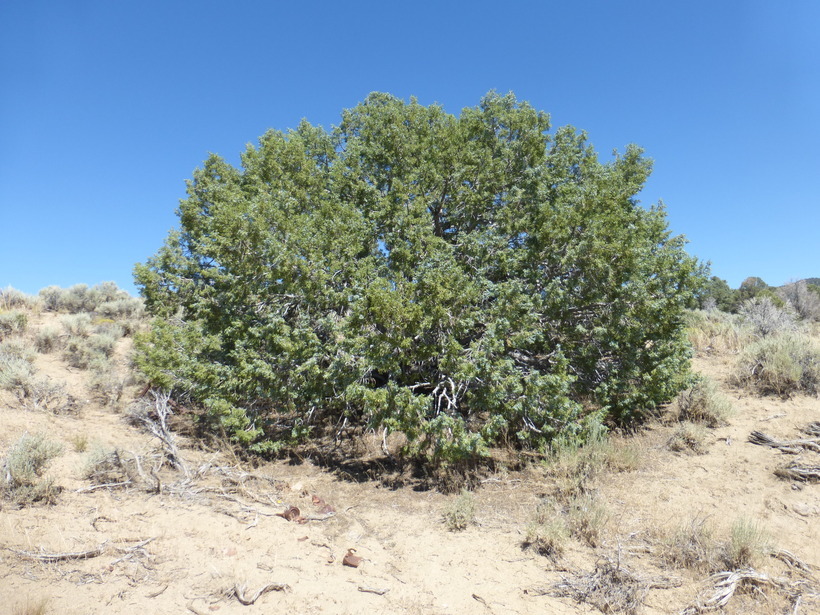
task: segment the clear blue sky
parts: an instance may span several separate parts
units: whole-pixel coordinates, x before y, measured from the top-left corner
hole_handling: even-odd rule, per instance
[[[634,141],[655,160],[655,171],[641,197],[645,205],[664,199],[673,231],[688,236],[690,252],[713,263],[712,271],[735,287],[747,276],[759,276],[772,285],[820,274],[820,7],[818,0],[761,1],[749,0],[662,2],[657,0],[408,2],[337,0],[324,2],[125,0],[6,0],[0,3],[0,284],[33,293],[43,286],[114,281],[133,293],[132,266],[155,253],[176,221],[175,208],[194,169],[213,151],[237,162],[239,152],[270,128],[289,129],[303,118],[329,128],[341,113],[375,90],[442,104],[451,114],[473,105],[489,90],[510,92],[551,114],[554,126],[570,124],[585,130],[603,158]]]

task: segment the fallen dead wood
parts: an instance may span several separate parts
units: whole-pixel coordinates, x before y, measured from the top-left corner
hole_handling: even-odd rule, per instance
[[[820,482],[820,466],[807,466],[796,463],[792,463],[775,469],[774,474],[780,478],[805,482]]]
[[[803,439],[779,441],[764,433],[757,431],[752,431],[747,440],[754,444],[777,449],[790,454],[796,454],[806,450],[820,453],[820,439]]]
[[[25,559],[48,563],[71,560],[90,559],[102,555],[104,551],[108,541],[105,541],[95,548],[84,551],[75,552],[53,553],[48,553],[42,552],[36,553],[8,548],[11,551]]]
[[[248,598],[246,595],[246,586],[237,584],[228,591],[228,597],[236,597],[239,602],[246,606],[253,605],[260,596],[270,591],[285,591],[290,590],[290,586],[286,584],[276,583],[269,583],[258,590],[252,597]]]
[[[618,612],[633,614],[638,612],[649,588],[667,588],[680,586],[681,580],[661,578],[656,579],[644,578],[634,573],[622,564],[619,557],[617,562],[607,558],[599,561],[593,571],[586,574],[578,575],[573,579],[563,578],[562,582],[556,584],[546,592],[542,589],[534,588],[529,591],[536,595],[548,594],[562,597],[570,597],[577,602],[590,604],[605,613]]]
[[[358,586],[358,591],[361,592],[371,593],[379,595],[383,595],[387,593],[390,589],[382,589],[366,586]]]
[[[814,579],[813,572],[813,567],[799,559],[796,555],[786,550],[776,550],[769,552],[771,556],[785,563],[788,567],[796,570],[805,576],[811,579]]]
[[[700,613],[718,610],[726,606],[739,589],[748,590],[753,588],[761,591],[768,589],[782,593],[789,597],[794,604],[798,604],[802,596],[808,588],[807,582],[801,581],[790,582],[784,579],[778,579],[752,569],[719,572],[709,577],[713,587],[711,595],[704,599],[699,598],[694,605],[688,607],[682,611],[680,615],[696,615]]]
[[[802,432],[807,434],[811,436],[820,437],[820,421],[815,421],[810,423],[806,426],[801,429]]]

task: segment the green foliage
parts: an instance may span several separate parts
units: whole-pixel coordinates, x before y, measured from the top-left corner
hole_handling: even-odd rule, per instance
[[[731,312],[735,311],[738,303],[739,291],[731,289],[726,281],[713,275],[705,284],[702,291],[697,295],[699,309],[717,309],[726,312]]]
[[[138,337],[136,363],[153,384],[201,404],[206,420],[221,424],[237,440],[259,450],[271,450],[344,420],[405,433],[409,452],[456,464],[477,458],[498,442],[541,449],[557,437],[580,443],[601,421],[630,422],[673,397],[686,384],[689,354],[681,315],[701,282],[702,267],[684,252],[684,238],[669,235],[663,206],[643,209],[636,200],[652,166],[635,145],[608,163],[601,162],[583,134],[568,126],[549,134],[549,117],[510,95],[491,94],[457,117],[385,94],[371,94],[361,105],[343,112],[340,125],[330,134],[305,122],[289,133],[270,131],[243,153],[241,170],[212,155],[195,174],[179,210],[181,228],[171,233],[159,253],[134,270],[149,313],[158,316],[150,332]]]
[[[741,284],[738,290],[738,303],[743,302],[756,297],[761,293],[770,289],[770,287],[759,277],[751,276],[753,277],[747,277]]]

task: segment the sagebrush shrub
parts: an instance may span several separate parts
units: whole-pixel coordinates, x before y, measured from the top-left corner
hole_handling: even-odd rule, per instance
[[[802,319],[807,320],[820,321],[820,295],[810,289],[809,285],[804,280],[796,283],[786,285],[780,289],[780,293]]]
[[[743,319],[740,315],[726,313],[719,310],[696,310],[686,312],[687,333],[688,338],[693,347],[698,353],[709,354],[735,353],[749,343],[753,337],[752,329]]]
[[[28,322],[28,316],[25,312],[16,310],[5,312],[0,312],[0,340],[13,335],[21,334],[26,330]]]
[[[38,501],[52,502],[58,491],[51,480],[43,476],[48,463],[62,451],[62,447],[57,443],[47,440],[43,434],[24,434],[13,446],[9,451],[3,463],[2,489],[4,497],[19,505],[26,505]]]
[[[55,351],[60,347],[62,342],[60,329],[52,325],[47,325],[38,329],[35,334],[34,341],[37,351],[43,353],[49,353]]]
[[[34,308],[38,302],[37,298],[26,294],[10,286],[0,290],[0,310],[4,311],[21,308],[28,309]]]
[[[0,354],[0,389],[13,391],[19,389],[24,389],[31,385],[34,374],[34,369],[29,361],[18,357],[2,354]]]
[[[814,394],[820,393],[820,348],[807,336],[792,332],[785,334],[763,338],[750,346],[739,356],[733,377],[734,382],[762,394],[788,395],[799,392]]]
[[[738,314],[750,325],[757,336],[762,337],[793,330],[797,327],[794,316],[787,310],[777,306],[770,297],[757,297],[744,302],[741,306]]]
[[[731,413],[732,409],[731,403],[727,397],[721,393],[717,385],[711,378],[701,375],[696,378],[692,386],[680,393],[678,397],[678,420],[703,423],[710,427],[717,427],[726,423],[728,417]]]

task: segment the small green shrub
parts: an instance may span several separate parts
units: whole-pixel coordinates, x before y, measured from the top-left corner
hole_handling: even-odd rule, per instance
[[[21,334],[26,330],[28,322],[28,316],[25,312],[14,310],[6,312],[0,312],[0,340],[12,335]]]
[[[97,307],[96,312],[101,315],[111,318],[121,319],[124,318],[140,318],[144,312],[144,303],[140,298],[130,297],[129,298],[116,300],[103,303]]]
[[[763,338],[746,349],[739,358],[733,377],[735,383],[762,394],[772,394],[784,396],[799,392],[814,394],[820,393],[820,350],[808,336],[794,333]]]
[[[475,500],[473,494],[466,490],[462,490],[461,494],[457,496],[453,499],[444,512],[444,522],[446,527],[451,531],[460,531],[466,529],[475,519]]]
[[[95,362],[105,361],[112,355],[117,340],[109,334],[95,334],[87,337],[70,337],[66,342],[63,354],[64,359],[73,367],[80,369],[87,369],[92,366]]]
[[[67,392],[65,385],[60,382],[56,382],[49,378],[34,376],[25,386],[19,387],[16,391],[18,397],[25,406],[34,410],[41,410],[56,414],[68,414],[77,411],[77,400]]]
[[[48,463],[61,452],[62,448],[59,444],[47,440],[43,434],[24,434],[10,450],[5,460],[3,470],[4,478],[2,484],[3,494],[5,498],[18,505],[27,505],[38,501],[53,502],[58,492],[52,480],[43,476]]]
[[[722,394],[713,380],[704,376],[698,376],[692,386],[679,394],[677,402],[679,420],[705,424],[709,427],[717,427],[725,424],[732,410],[731,403],[726,396]]]
[[[91,374],[88,379],[88,389],[103,401],[107,405],[112,406],[119,402],[122,397],[125,388],[130,380],[130,376],[120,374],[112,363],[107,359],[101,357],[96,359],[89,365]]]
[[[767,548],[768,538],[767,534],[756,521],[746,518],[739,518],[733,525],[728,543],[725,545],[724,562],[731,569],[739,569],[751,567],[757,562]]]

